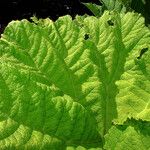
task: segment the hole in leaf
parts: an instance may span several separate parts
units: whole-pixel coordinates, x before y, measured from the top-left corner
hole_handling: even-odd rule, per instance
[[[148,51],[148,48],[143,48],[140,53],[140,54],[137,58],[137,59],[141,59],[141,58],[144,53]]]
[[[85,34],[84,37],[85,40],[89,39],[89,34]]]
[[[108,25],[113,26],[114,26],[114,22],[111,20],[109,20],[107,21]]]

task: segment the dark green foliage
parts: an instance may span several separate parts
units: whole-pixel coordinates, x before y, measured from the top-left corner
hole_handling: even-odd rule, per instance
[[[133,0],[98,0],[100,1],[100,5],[95,4],[91,3],[83,3],[94,15],[98,17],[102,15],[105,10],[114,11],[116,11],[120,13],[121,12],[125,12],[134,11],[140,13],[144,16],[146,25],[150,24],[150,1],[148,0],[135,0],[137,1]]]

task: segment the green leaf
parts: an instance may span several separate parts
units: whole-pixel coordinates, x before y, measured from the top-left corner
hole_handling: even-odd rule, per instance
[[[102,14],[102,6],[96,4],[90,3],[81,3],[83,4],[96,16],[101,16]]]
[[[96,121],[93,113],[90,107],[97,107],[99,97],[98,93],[99,87],[99,81],[95,71],[95,66],[90,59],[91,52],[84,44],[84,31],[79,29],[72,21],[70,17],[66,15],[66,17],[61,18],[55,23],[48,19],[39,21],[38,25],[31,23],[26,20],[18,21],[14,21],[9,24],[1,38],[0,45],[1,52],[0,63],[0,114],[2,131],[0,135],[1,139],[0,149],[8,149],[11,147],[22,149],[45,149],[45,146],[51,149],[62,149],[66,147],[66,145],[71,145],[96,146],[100,145],[101,138],[98,132]],[[10,126],[7,126],[8,119],[11,119]],[[14,127],[13,121],[15,123],[16,129]],[[33,142],[37,137],[37,141]]]
[[[115,132],[120,134],[131,131],[137,136],[137,129],[133,130],[131,124],[125,124],[125,121],[133,118],[136,120],[140,119],[149,122],[149,118],[150,114],[149,109],[149,71],[150,73],[149,59],[150,31],[144,24],[144,20],[140,15],[133,13],[121,14],[109,12],[105,12],[102,17],[98,18],[94,17],[78,17],[73,21],[70,16],[60,17],[55,23],[49,19],[44,19],[36,20],[32,23],[26,20],[18,21],[12,21],[6,28],[0,40],[0,149],[43,149],[61,150],[70,149],[85,149],[90,150],[103,149],[104,143],[109,150],[109,140],[112,141],[115,136]],[[116,124],[122,124],[124,130],[118,129],[117,125],[112,127],[113,122]],[[138,140],[133,140],[133,148],[135,148],[134,141],[137,142],[142,135],[139,131]],[[105,135],[112,133],[114,129],[114,135],[105,138]],[[124,143],[118,147],[124,149]],[[144,148],[139,142],[139,148]],[[145,142],[149,141],[146,137]]]
[[[85,27],[91,39],[95,44],[97,48],[96,54],[99,58],[96,63],[99,69],[100,80],[102,83],[102,88],[101,93],[104,104],[103,105],[100,114],[103,114],[102,119],[105,123],[105,125],[100,125],[102,130],[104,126],[104,131],[110,129],[112,119],[117,117],[117,110],[119,114],[119,119],[124,119],[124,115],[128,118],[134,117],[129,106],[125,105],[125,101],[128,101],[127,97],[130,96],[130,89],[126,92],[124,88],[128,85],[121,86],[120,87],[118,83],[122,82],[122,74],[131,70],[131,66],[135,66],[135,62],[142,48],[148,47],[150,39],[150,34],[148,29],[144,27],[144,20],[139,15],[132,13],[128,13],[125,15],[117,16],[119,15],[110,15],[106,12],[99,20],[94,17],[90,17],[85,19]],[[139,108],[140,106],[141,112],[148,103],[149,105],[149,96],[143,98],[147,102],[141,108],[141,102],[138,101],[132,105],[133,109],[136,109],[136,103],[139,103]],[[131,86],[132,82],[128,81],[131,77],[125,79],[126,83]],[[137,101],[137,97],[135,99],[129,98],[133,101]],[[130,117],[128,116],[128,112],[132,113]],[[121,99],[119,95],[125,96]],[[116,94],[117,96],[117,106],[116,103]],[[149,81],[147,81],[147,86],[149,85]],[[111,26],[108,21],[112,22]],[[134,72],[135,75],[138,72]],[[149,117],[149,111],[147,115]],[[117,81],[117,86],[115,85]],[[146,92],[149,88],[148,86]],[[140,81],[143,82],[143,80]]]
[[[81,3],[84,5],[97,17],[103,16],[101,15],[103,14],[105,10],[114,11],[115,11],[119,13],[126,12],[126,7],[129,3],[129,0],[125,2],[124,2],[120,0],[99,0],[101,4],[102,5],[98,5],[93,3]]]
[[[104,148],[108,150],[122,150],[126,149],[131,150],[149,150],[150,148],[150,143],[147,141],[150,141],[150,126],[141,132],[141,130],[140,129],[136,130],[135,127],[131,126],[126,127],[128,128],[117,127],[113,126],[106,135],[105,137],[106,141]],[[146,133],[143,133],[144,132]]]
[[[132,60],[133,56],[133,54],[130,55],[130,64],[126,63],[125,66],[126,70],[121,77],[121,81],[117,81],[118,88],[120,89],[119,95],[118,93],[116,100],[118,107],[118,117],[117,122],[122,123],[128,119],[126,118],[132,118],[138,119],[136,120],[141,119],[145,121],[150,121],[150,90],[149,92],[150,86],[150,60],[149,62],[150,55],[150,51],[145,51],[148,50],[149,46],[145,45],[145,47],[141,47],[141,49],[137,55],[137,58],[133,59],[135,60]]]
[[[103,6],[107,8],[107,10],[112,11],[110,10],[114,10],[118,12],[124,11],[123,12],[125,11],[125,7],[122,2],[121,0],[102,0],[102,3],[105,5]]]

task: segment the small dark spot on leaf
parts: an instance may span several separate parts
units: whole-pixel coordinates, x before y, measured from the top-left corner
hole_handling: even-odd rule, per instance
[[[89,34],[85,34],[84,37],[85,40],[89,39]]]
[[[114,24],[112,20],[109,20],[107,21],[108,25],[113,26],[114,26]]]
[[[140,53],[140,54],[137,58],[137,59],[141,59],[141,58],[144,53],[148,51],[148,48],[143,48]]]

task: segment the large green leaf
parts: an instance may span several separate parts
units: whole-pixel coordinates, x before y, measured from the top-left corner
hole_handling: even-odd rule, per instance
[[[121,15],[113,13],[105,12],[103,16],[99,18],[93,17],[79,17],[73,21],[70,16],[65,16],[60,18],[55,22],[48,19],[39,20],[32,23],[26,20],[18,21],[12,21],[5,30],[0,40],[0,149],[41,149],[45,150],[50,149],[54,150],[73,149],[102,149],[105,142],[104,136],[108,133],[112,125],[112,121],[123,125],[126,120],[131,118],[149,121],[150,112],[148,111],[149,101],[149,52],[150,32],[144,25],[144,20],[140,15],[132,13],[122,14]],[[134,91],[134,97],[130,95],[130,90]],[[139,93],[141,97],[136,96]],[[128,82],[130,78],[132,82]],[[128,104],[132,104],[130,108]]]
[[[0,108],[2,125],[1,126],[1,143],[7,143],[5,144],[0,144],[1,149],[12,147],[27,148],[27,149],[39,147],[43,149],[50,146],[54,149],[64,149],[66,145],[81,145],[90,146],[94,145],[99,146],[101,141],[94,115],[97,112],[92,112],[92,107],[96,108],[100,107],[98,104],[99,94],[98,92],[100,84],[96,73],[96,69],[90,58],[91,52],[84,44],[84,32],[74,25],[70,17],[66,16],[66,17],[61,18],[54,24],[51,20],[46,20],[40,21],[38,25],[31,23],[26,20],[11,22],[6,29],[0,41],[1,51],[0,68],[0,85],[1,89],[0,97],[1,103]],[[34,142],[35,138],[41,142]],[[8,119],[10,125],[7,126]],[[18,136],[21,132],[22,136]]]
[[[85,19],[86,29],[91,39],[97,47],[97,52],[96,52],[99,57],[99,65],[97,61],[97,63],[99,70],[100,79],[103,85],[101,91],[104,91],[101,93],[102,97],[104,103],[101,112],[102,115],[104,113],[103,117],[105,124],[103,127],[107,130],[111,125],[111,120],[117,116],[116,109],[119,113],[119,119],[123,119],[124,117],[129,118],[133,117],[138,119],[133,115],[128,116],[129,111],[131,115],[130,107],[124,104],[129,99],[126,97],[130,96],[130,90],[128,87],[128,91],[124,91],[127,86],[132,86],[132,82],[128,81],[132,77],[125,78],[124,82],[122,82],[122,77],[126,72],[130,72],[132,67],[134,67],[140,59],[136,59],[140,54],[140,53],[143,48],[149,48],[150,38],[150,33],[148,29],[144,27],[144,20],[139,15],[132,13],[128,13],[125,15],[117,16],[113,15],[109,15],[109,13],[105,13],[99,20],[94,17],[90,17]],[[149,80],[147,79],[145,83],[141,80],[142,84],[148,84],[143,94],[146,92],[148,97],[142,97],[145,101],[143,108],[140,100],[139,102],[137,98],[130,98],[130,100],[136,102],[130,106],[135,110],[136,109],[141,108],[140,112],[142,112],[145,106],[149,104],[149,94],[145,91],[149,91],[150,87],[149,86]],[[126,82],[127,84],[122,87],[118,85],[123,83]],[[137,71],[135,70],[133,72],[137,77]],[[119,94],[124,97],[120,98]],[[108,21],[111,21],[111,26],[110,24]],[[136,80],[135,76],[132,78]],[[143,119],[141,116],[139,119]],[[149,68],[148,65],[147,63],[147,68]],[[118,86],[116,86],[116,81]],[[117,99],[115,98],[117,94]],[[149,116],[149,111],[147,117]],[[144,75],[141,76],[144,78]],[[143,62],[147,62],[147,60]],[[149,58],[149,56],[146,57]],[[139,68],[142,69],[142,67]]]

